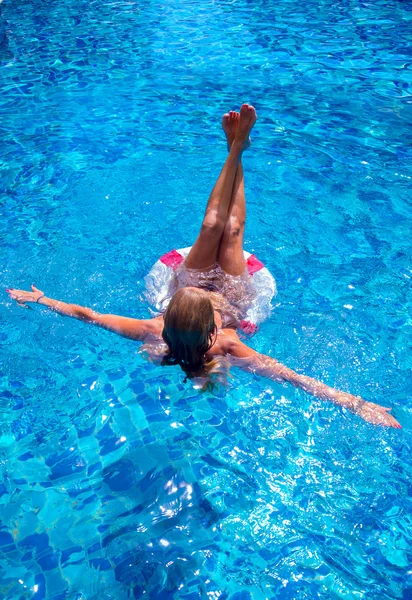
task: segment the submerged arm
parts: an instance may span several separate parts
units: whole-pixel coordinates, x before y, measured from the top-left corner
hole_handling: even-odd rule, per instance
[[[302,389],[308,393],[321,399],[330,401],[348,409],[361,417],[366,421],[379,425],[401,428],[401,426],[395,418],[387,412],[392,409],[383,407],[374,403],[365,401],[360,397],[336,389],[308,376],[301,375],[270,357],[258,353],[239,341],[234,341],[230,353],[234,357],[240,359],[233,364],[279,382],[287,382],[294,386]]]
[[[27,303],[37,303],[47,307],[59,314],[77,319],[87,323],[99,326],[122,336],[136,340],[143,340],[145,336],[148,332],[147,321],[130,318],[109,314],[101,314],[89,308],[78,305],[55,300],[47,297],[44,293],[33,286],[32,287],[32,292],[22,290],[10,289],[6,290],[10,297],[24,307]]]

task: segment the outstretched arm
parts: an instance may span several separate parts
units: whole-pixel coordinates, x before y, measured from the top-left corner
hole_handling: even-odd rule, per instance
[[[6,290],[10,297],[15,300],[21,305],[25,306],[28,303],[37,303],[47,307],[61,315],[68,316],[104,328],[117,334],[135,340],[143,340],[148,331],[147,321],[130,318],[109,314],[101,314],[89,308],[74,304],[67,303],[49,298],[40,290],[36,288],[32,285],[32,292],[22,290],[10,289]]]
[[[272,358],[258,353],[239,341],[234,340],[230,352],[232,356],[240,360],[234,361],[235,365],[280,382],[287,382],[323,400],[327,400],[347,408],[367,421],[377,425],[401,428],[401,426],[395,418],[387,412],[391,409],[366,401],[359,397],[333,388],[308,376],[298,374]]]

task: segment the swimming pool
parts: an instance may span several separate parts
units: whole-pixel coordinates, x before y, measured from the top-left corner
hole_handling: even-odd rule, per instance
[[[149,365],[133,343],[40,310],[22,310],[2,297],[1,363],[0,594],[7,599],[229,598],[235,600],[341,598],[379,599],[412,597],[411,447],[411,146],[410,5],[400,1],[303,3],[295,1],[179,2],[21,2],[7,0],[0,6],[9,38],[0,48],[2,86],[1,105],[2,212],[1,286],[27,288],[32,282],[53,297],[92,306],[99,310],[142,317],[149,315],[143,302],[144,277],[157,257],[173,247],[188,246],[196,236],[206,198],[226,153],[219,123],[221,114],[247,100],[257,107],[259,119],[245,167],[248,208],[246,249],[260,257],[276,277],[279,291],[274,312],[250,343],[295,369],[390,407],[404,427],[402,431],[374,428],[350,414],[296,390],[236,371],[230,389],[199,395],[176,368]]]

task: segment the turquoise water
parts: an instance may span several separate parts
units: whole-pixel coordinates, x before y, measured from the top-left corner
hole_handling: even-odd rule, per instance
[[[249,343],[299,371],[392,408],[403,429],[387,431],[293,389],[236,370],[229,389],[200,395],[178,369],[147,364],[134,343],[40,309],[22,310],[4,295],[1,300],[0,555],[0,596],[7,599],[226,599],[412,599],[411,226],[411,4],[402,0],[298,2],[294,0],[129,2],[21,2],[5,0],[0,8],[8,37],[1,47],[1,228],[0,285],[27,289],[32,282],[52,297],[138,318],[150,314],[142,298],[145,275],[161,253],[191,244],[198,230],[205,201],[226,153],[219,122],[222,114],[246,101],[255,104],[259,118],[245,166],[248,207],[246,249],[263,260],[276,277],[279,291],[272,316]]]

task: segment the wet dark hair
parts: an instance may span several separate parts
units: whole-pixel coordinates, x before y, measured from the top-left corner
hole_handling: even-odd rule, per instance
[[[169,349],[169,354],[166,358],[167,364],[179,364],[188,375],[209,374],[212,361],[207,361],[205,355],[215,343],[217,335],[217,330],[214,318],[214,311],[212,303],[206,292],[196,288],[183,288],[174,294],[164,315],[164,327],[162,336]]]

